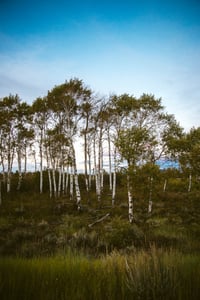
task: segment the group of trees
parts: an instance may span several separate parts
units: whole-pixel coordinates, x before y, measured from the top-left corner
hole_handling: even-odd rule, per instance
[[[43,193],[43,172],[45,168],[48,172],[49,192],[51,197],[57,197],[69,191],[71,199],[75,194],[78,210],[81,206],[81,194],[79,186],[77,167],[77,155],[81,150],[84,154],[84,166],[85,188],[88,194],[94,177],[97,197],[100,202],[103,188],[105,163],[108,167],[107,170],[109,174],[109,185],[112,196],[112,202],[114,206],[116,191],[116,174],[119,170],[119,162],[125,167],[127,183],[129,210],[129,221],[133,222],[134,175],[142,166],[148,168],[151,182],[159,160],[164,157],[178,160],[181,168],[188,171],[191,177],[193,173],[198,176],[200,169],[200,128],[193,128],[186,134],[176,121],[174,116],[166,113],[160,99],[156,99],[154,95],[144,94],[139,98],[126,94],[109,96],[108,99],[98,97],[80,80],[75,78],[55,87],[42,98],[38,98],[30,105],[21,101],[18,95],[5,97],[0,100],[0,163],[3,181],[10,193],[13,165],[17,166],[18,174],[18,191],[21,187],[23,175],[26,172],[28,163],[35,164],[35,171],[39,162],[40,181],[39,192]],[[82,149],[76,149],[75,143],[80,138],[82,142]],[[149,197],[149,211],[151,211],[152,201]]]

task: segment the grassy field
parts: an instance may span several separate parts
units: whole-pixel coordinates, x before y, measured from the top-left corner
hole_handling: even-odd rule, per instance
[[[156,299],[168,299],[173,300],[182,299],[186,300],[199,299],[200,291],[200,255],[187,255],[174,251],[167,251],[153,247],[148,251],[140,251],[125,256],[116,252],[101,258],[95,259],[69,253],[61,257],[25,259],[21,258],[9,258],[0,260],[1,300],[17,299],[21,300],[42,299],[52,300],[69,299],[92,299]]]
[[[97,203],[94,193],[90,193],[90,204],[83,194],[82,210],[78,212],[74,202],[65,197],[58,199],[49,199],[48,194],[40,195],[28,192],[18,193],[12,193],[4,199],[0,209],[0,299],[4,300],[59,299],[121,299],[154,299],[158,300],[165,299],[196,300],[200,298],[200,194],[198,190],[188,193],[184,191],[158,192],[153,195],[153,210],[152,214],[147,214],[148,201],[143,197],[138,196],[134,203],[134,224],[128,224],[128,210],[125,190],[123,186],[118,190],[115,208],[111,206],[111,198],[108,191],[104,191],[101,203]]]

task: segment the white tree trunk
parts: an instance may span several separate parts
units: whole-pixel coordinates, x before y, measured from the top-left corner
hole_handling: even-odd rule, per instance
[[[25,144],[24,155],[24,174],[28,173],[27,172],[27,148]]]
[[[97,193],[98,201],[101,201],[101,193],[103,189],[104,184],[104,180],[103,163],[103,153],[102,136],[102,128],[100,128],[100,131],[98,143],[98,157],[97,180]]]
[[[114,150],[114,165],[113,178],[112,193],[112,206],[116,205],[115,204],[116,190],[116,147]]]
[[[129,222],[132,223],[134,219],[133,212],[133,202],[132,187],[130,180],[130,176],[128,174],[127,177],[127,181],[128,197],[128,208]]]
[[[62,168],[60,165],[59,169],[59,173],[58,186],[58,196],[59,198],[61,194],[61,190],[62,176]]]
[[[192,184],[192,175],[190,172],[189,177],[189,181],[188,188],[188,192],[192,191],[191,190]]]
[[[75,190],[76,194],[76,202],[78,210],[82,209],[81,208],[81,197],[79,185],[78,180],[77,167],[76,163],[76,159],[75,150],[73,145],[71,141],[72,160],[73,159],[74,175]]]
[[[57,198],[57,191],[56,176],[55,168],[54,165],[52,171],[53,183],[54,197]]]
[[[97,200],[100,201],[101,197],[100,179],[100,176],[99,171],[100,167],[98,166],[97,168],[97,164],[96,159],[97,159],[96,154],[96,135],[94,136],[93,147],[94,163],[94,172],[95,178],[96,190]]]
[[[113,176],[113,181],[112,196],[112,206],[116,205],[115,204],[116,192],[116,172],[114,169]]]
[[[51,199],[52,197],[52,184],[51,171],[49,167],[48,169],[48,173],[49,187],[49,193]]]
[[[6,181],[6,177],[5,166],[2,156],[1,157],[1,164],[2,170],[3,182],[5,185]]]
[[[76,196],[76,201],[78,210],[82,209],[81,208],[81,197],[79,185],[78,180],[78,176],[76,168],[75,170],[74,178],[75,182],[75,186]]]
[[[74,188],[73,181],[73,167],[71,166],[70,181],[70,200],[74,199],[73,198],[73,186]]]
[[[22,171],[21,156],[21,150],[19,144],[18,146],[19,148],[17,153],[18,159],[18,171],[19,175],[18,180],[17,190],[20,190],[22,181]]]
[[[7,192],[8,194],[11,190],[11,179],[12,167],[14,155],[14,148],[11,148],[10,142],[11,143],[9,139],[8,153],[7,162],[8,166],[7,167]]]
[[[40,147],[39,145],[40,151],[40,193],[44,192],[43,191],[43,154],[42,139],[42,132],[41,130],[41,134]]]
[[[167,191],[166,190],[167,184],[167,179],[165,179],[163,188],[163,192]]]
[[[67,170],[66,173],[67,171],[65,178],[65,192],[67,195],[69,181],[69,166],[67,166]]]
[[[92,175],[91,160],[91,155],[90,148],[88,145],[88,160],[89,174],[89,183],[88,181],[89,186],[89,190],[91,190],[92,179]]]
[[[65,193],[65,177],[66,175],[64,167],[63,166],[62,175],[62,195],[66,194]]]
[[[7,192],[8,194],[11,190],[11,173],[12,172],[8,171],[7,176]]]
[[[96,189],[97,199],[99,203],[101,200],[101,191],[100,180],[101,182],[100,178],[100,174],[98,173],[97,172],[95,176],[96,180]]]
[[[109,128],[107,129],[108,143],[108,150],[109,166],[109,188],[111,192],[112,190],[112,184],[113,186],[112,179],[112,169],[111,154],[111,146],[110,135]]]
[[[46,148],[46,154],[47,170],[48,174],[49,190],[49,195],[51,199],[53,194],[52,185],[52,179],[50,166],[50,162],[49,155],[47,147]],[[35,169],[36,167],[36,156],[35,158]]]
[[[152,203],[153,205],[152,199],[152,195],[153,181],[153,177],[150,177],[150,184],[149,188],[150,186],[149,191],[149,200],[148,209],[148,213],[151,213],[152,211]]]
[[[88,194],[89,188],[88,176],[87,165],[87,155],[88,157],[87,152],[87,134],[85,131],[84,136],[84,160],[85,176],[85,181],[86,191]]]
[[[101,138],[99,142],[100,142],[100,148],[99,157],[100,157],[99,161],[100,165],[99,163],[100,169],[99,168],[100,179],[100,187],[102,192],[104,185],[104,177],[103,162],[103,150],[102,139],[102,135]]]

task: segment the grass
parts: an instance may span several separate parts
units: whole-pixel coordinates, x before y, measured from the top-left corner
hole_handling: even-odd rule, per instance
[[[41,195],[26,192],[18,194],[13,192],[4,200],[0,210],[0,300],[15,300],[25,300],[40,299],[44,300],[69,299],[91,300],[106,299],[127,300],[131,299],[151,300],[174,299],[179,300],[200,299],[200,239],[200,218],[199,191],[197,190],[192,193],[179,192],[175,191],[155,194],[153,201],[153,210],[152,214],[147,214],[148,200],[143,197],[137,198],[134,202],[134,224],[129,224],[128,219],[128,211],[126,190],[120,185],[115,207],[111,207],[111,198],[107,189],[103,194],[101,204],[97,203],[94,191],[90,192],[90,204],[86,198],[82,198],[82,211],[77,211],[76,205],[66,197],[58,199],[49,199],[48,194]],[[109,217],[102,222],[95,222],[109,213]]]
[[[0,290],[1,300],[28,300],[39,299],[52,300],[62,299],[79,300],[93,300],[110,299],[121,300],[125,299],[160,300],[164,299],[177,300],[195,300],[199,299],[200,291],[200,255],[186,255],[174,250],[168,251],[151,247],[150,251],[135,251],[128,255],[123,255],[115,251],[109,255],[96,259],[80,255],[75,255],[69,252],[64,256],[59,256],[48,258],[36,258],[32,259],[14,258],[8,258],[0,259]]]
[[[83,200],[83,210],[78,212],[76,207],[73,202],[66,199],[51,200],[46,196],[35,194],[30,195],[25,193],[21,195],[5,200],[0,208],[0,256],[15,256],[28,257],[49,256],[58,254],[68,251],[80,251],[88,255],[96,257],[100,255],[109,253],[115,250],[127,252],[132,248],[143,249],[148,249],[153,242],[158,247],[173,248],[186,253],[191,253],[200,251],[200,243],[199,239],[200,227],[200,215],[199,194],[191,195],[188,196],[184,194],[175,200],[175,194],[165,193],[166,198],[154,201],[152,215],[147,213],[145,200],[139,200],[134,202],[134,208],[135,222],[131,225],[128,221],[126,198],[117,203],[113,209],[110,205],[110,199],[105,195],[100,208],[95,201],[89,205]],[[91,228],[88,226],[108,213],[110,214],[108,218],[101,223],[94,224]],[[23,202],[23,210],[19,209],[22,202]]]

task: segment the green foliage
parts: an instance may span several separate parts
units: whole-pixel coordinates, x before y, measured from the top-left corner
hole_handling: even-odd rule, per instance
[[[185,134],[184,138],[181,140],[180,145],[180,151],[179,160],[183,171],[187,172],[194,174],[198,176],[200,175],[200,127],[198,128],[192,128],[189,133]]]

